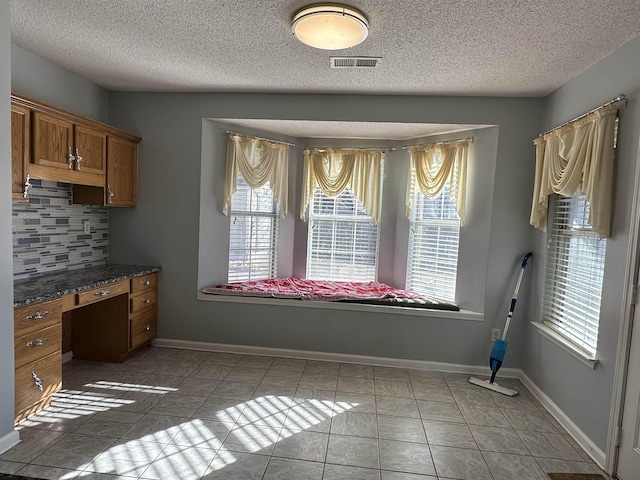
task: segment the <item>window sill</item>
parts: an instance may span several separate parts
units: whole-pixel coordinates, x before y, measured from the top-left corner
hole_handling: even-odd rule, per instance
[[[306,301],[294,299],[289,299],[219,295],[206,294],[199,292],[196,300],[216,302],[236,303],[266,305],[290,306],[295,307],[329,309],[348,311],[359,311],[373,313],[392,313],[396,315],[416,316],[438,318],[472,321],[484,321],[484,314],[466,310],[452,311],[429,309],[417,309],[389,306],[385,306],[358,304],[341,304],[336,302],[320,301]]]
[[[540,322],[532,321],[531,324],[535,326],[542,335],[561,348],[584,364],[594,370],[598,362],[597,358],[593,357],[570,342],[562,335],[550,327]]]

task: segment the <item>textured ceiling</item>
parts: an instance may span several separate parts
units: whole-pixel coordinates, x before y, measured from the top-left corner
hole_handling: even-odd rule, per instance
[[[370,22],[370,35],[363,43],[351,49],[329,52],[314,49],[298,42],[290,32],[290,19],[296,10],[315,1],[298,0],[11,0],[11,42],[109,90],[168,91],[300,92],[399,94],[523,96],[542,96],[548,94],[640,33],[640,0],[347,0],[349,4],[364,11]],[[377,69],[339,70],[329,68],[330,55],[382,56],[382,64]]]

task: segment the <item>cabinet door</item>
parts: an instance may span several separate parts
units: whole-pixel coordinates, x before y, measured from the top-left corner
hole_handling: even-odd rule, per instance
[[[11,148],[12,170],[12,197],[14,201],[27,201],[24,197],[24,186],[26,179],[26,167],[29,160],[29,151],[30,141],[29,137],[30,131],[30,110],[21,106],[12,104],[11,109]]]
[[[109,136],[107,142],[107,188],[105,192],[107,205],[118,206],[135,206],[137,203],[137,145],[131,141],[113,136]]]
[[[80,125],[75,125],[74,143],[75,147],[74,154],[81,156],[81,161],[76,161],[76,170],[89,172],[93,173],[104,174],[106,157],[106,135],[99,131]]]
[[[34,112],[34,124],[33,163],[44,166],[61,168],[62,169],[70,169],[68,158],[69,150],[73,145],[73,123],[39,112]]]

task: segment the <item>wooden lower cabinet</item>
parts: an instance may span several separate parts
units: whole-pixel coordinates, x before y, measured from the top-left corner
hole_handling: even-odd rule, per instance
[[[61,353],[58,351],[16,369],[15,374],[15,403],[16,417],[19,417],[20,412],[49,399],[49,397],[61,389],[62,383],[62,372]]]
[[[66,295],[55,300],[29,305],[14,309],[15,389],[15,419],[17,423],[36,413],[50,402],[52,395],[62,388],[62,345],[65,338],[65,350],[73,350],[73,357],[77,359],[110,362],[121,362],[137,350],[148,344],[157,335],[157,272],[112,283],[96,288]]]
[[[158,276],[156,272],[151,274],[134,278],[130,280],[130,303],[129,307],[130,327],[130,348],[134,350],[150,342],[157,334],[157,288]]]
[[[60,323],[15,338],[14,342],[15,350],[15,368],[20,367],[61,350],[62,334],[62,326]]]
[[[70,312],[71,324],[71,349],[75,359],[111,362],[122,362],[137,349],[148,343],[157,334],[157,273],[152,273],[75,294],[73,299],[63,300],[63,304],[74,309]]]
[[[133,350],[148,342],[157,335],[157,312],[155,308],[154,309],[130,319],[130,348]]]
[[[61,301],[56,300],[25,306],[14,310],[14,344],[15,366],[15,417],[16,423],[42,408],[50,401],[51,396],[61,388],[62,382],[61,351],[62,316]]]
[[[131,297],[130,302],[130,311],[132,315],[136,315],[143,312],[151,309],[155,309],[157,302],[157,294],[156,289],[143,292]]]

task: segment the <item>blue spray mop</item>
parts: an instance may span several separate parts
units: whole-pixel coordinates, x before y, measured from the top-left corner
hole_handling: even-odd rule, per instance
[[[514,396],[519,395],[517,391],[501,386],[494,382],[496,375],[502,364],[505,356],[508,342],[505,340],[513,314],[517,300],[518,294],[525,269],[528,261],[532,254],[530,251],[524,257],[522,261],[521,268],[510,306],[502,336],[501,338],[495,340],[490,356],[489,364],[492,372],[490,380],[482,380],[475,377],[471,377],[467,380],[470,383],[509,396]]]

